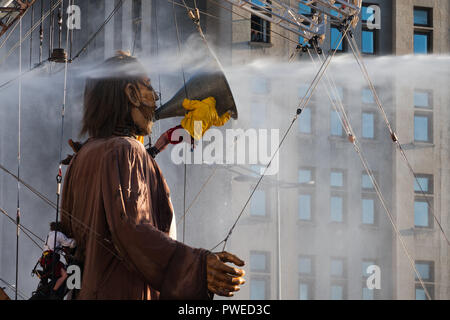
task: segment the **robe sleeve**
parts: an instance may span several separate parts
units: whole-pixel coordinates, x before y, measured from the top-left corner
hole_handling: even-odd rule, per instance
[[[110,230],[113,243],[126,264],[139,273],[152,288],[160,292],[160,299],[169,299],[173,300],[186,299],[209,299],[206,278],[206,258],[209,252],[203,249],[195,249],[173,240],[155,227],[147,217],[151,216],[151,212],[145,212],[158,205],[154,202],[146,206],[147,201],[152,202],[150,192],[158,192],[154,190],[149,190],[146,174],[155,174],[153,168],[147,170],[144,164],[145,156],[137,146],[123,146],[106,154],[103,161],[101,189],[107,224]]]

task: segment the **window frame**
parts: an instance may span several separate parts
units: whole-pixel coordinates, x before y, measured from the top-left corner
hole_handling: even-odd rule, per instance
[[[298,273],[300,277],[314,277],[316,273],[315,270],[315,256],[311,255],[308,255],[302,254],[298,256],[298,265],[299,263]],[[311,265],[311,271],[310,273],[306,273],[300,272],[300,259],[303,259],[301,258],[306,258],[310,259]]]
[[[268,201],[267,190],[264,188],[259,188],[254,191],[256,192],[260,191],[264,192],[264,199],[265,197],[264,208],[265,210],[264,215],[252,214],[252,210],[251,201],[254,200],[254,197],[251,198],[249,209],[249,215],[251,218],[262,219],[267,219],[269,218],[268,209],[267,211],[268,205]]]
[[[315,290],[314,285],[315,281],[312,279],[305,279],[301,278],[298,282],[298,298],[300,301],[300,288],[301,284],[307,284],[308,286],[309,291],[308,294],[308,299],[306,300],[314,300],[315,298]]]
[[[272,45],[272,29],[271,22],[265,20],[257,15],[251,14],[250,23],[250,45],[261,44]],[[263,39],[266,38],[266,40],[259,41],[255,41],[253,37],[253,32],[260,33]],[[271,14],[264,12],[263,14],[271,18]],[[253,10],[261,10],[256,7],[252,7]],[[272,1],[268,0],[269,4]],[[269,7],[268,10],[272,11]],[[255,24],[258,27],[254,27]],[[266,31],[263,29],[266,28]]]
[[[413,124],[414,132],[414,142],[417,143],[430,143],[432,144],[434,140],[433,133],[434,135],[433,124],[434,119],[432,111],[430,112],[415,110],[414,113],[414,126]],[[415,126],[416,117],[425,117],[428,119],[427,126],[427,132],[428,140],[416,140],[416,124]]]
[[[297,220],[301,222],[313,222],[314,220],[315,199],[314,193],[311,191],[300,191],[298,194],[298,205],[297,216]],[[302,219],[300,216],[300,196],[303,196],[301,195],[310,196],[310,219]]]
[[[342,299],[340,300],[347,300],[348,291],[347,284],[345,280],[332,280],[330,283],[330,300],[334,300],[332,298],[332,287],[335,286],[341,286],[343,289],[342,295]]]
[[[378,54],[379,50],[378,40],[379,38],[379,34],[377,29],[370,29],[365,26],[363,26],[361,32],[361,53],[366,55],[370,55],[374,56]],[[371,32],[373,35],[373,52],[364,52],[363,49],[363,32]]]
[[[417,178],[413,178],[414,192],[417,195],[427,195],[432,196],[434,193],[434,175],[432,174],[425,174],[419,173],[421,174],[415,174],[415,175],[418,179],[423,178],[427,178],[428,180],[428,185],[427,187],[428,191],[418,190],[415,189],[416,179]],[[418,184],[420,188],[420,183],[418,183]]]
[[[417,109],[432,111],[433,109],[434,100],[433,97],[433,90],[425,89],[414,89],[413,94],[413,98],[414,108]],[[428,93],[429,105],[428,107],[419,106],[415,105],[414,94],[417,93]]]
[[[331,168],[330,170],[330,174],[329,179],[330,177],[329,184],[330,189],[335,190],[345,190],[346,187],[348,182],[347,175],[347,170],[338,168]],[[342,186],[333,186],[331,183],[331,179],[332,181],[331,175],[334,173],[341,173],[342,175]]]
[[[378,139],[377,138],[377,113],[371,110],[362,110],[361,115],[361,137],[366,140],[370,141]],[[365,137],[364,134],[364,128],[363,124],[364,124],[363,118],[364,114],[369,114],[373,116],[373,137]]]
[[[315,167],[306,166],[302,166],[298,168],[298,175],[299,175],[301,170],[306,170],[310,171],[311,175],[311,181],[315,182],[310,184],[309,184],[305,182],[300,182],[299,176],[298,176],[297,182],[303,187],[311,188],[315,186],[316,184],[316,172]]]
[[[347,260],[345,257],[337,256],[333,256],[331,257],[330,258],[330,277],[333,279],[343,280],[347,280],[348,275],[348,271]],[[342,262],[342,275],[333,275],[332,272],[332,264],[333,260],[337,260]]]
[[[265,257],[265,269],[253,269],[251,263],[250,264],[250,271],[253,273],[270,273],[271,268],[270,263],[270,256],[271,258],[270,252],[266,251],[256,250],[251,250],[250,253],[249,259],[251,262],[251,256],[255,254],[260,255],[264,255]]]
[[[335,49],[334,47],[333,49],[334,43],[336,41],[332,41],[332,29],[336,29],[342,36],[342,32],[338,30],[338,25],[331,23],[330,26],[330,49],[333,53]],[[347,48],[345,40],[346,39],[342,39],[341,43],[342,49],[338,49],[337,48],[336,53],[343,53],[347,52]]]
[[[331,223],[341,224],[346,223],[347,219],[347,201],[345,193],[337,191],[334,191],[330,193],[330,210],[329,214],[330,222]],[[332,219],[332,215],[331,200],[333,197],[338,197],[342,198],[342,221],[337,221]]]
[[[363,193],[361,197],[361,224],[364,226],[371,226],[373,227],[378,226],[378,219],[379,213],[378,215],[378,210],[377,201],[376,203],[377,198],[375,195],[371,194]],[[363,216],[364,216],[363,207],[363,200],[373,200],[373,223],[364,223]]]
[[[414,6],[413,9],[413,23],[414,27],[422,27],[433,28],[433,8],[431,7]],[[427,13],[427,18],[428,24],[416,24],[414,20],[415,20],[415,13],[416,9],[418,11],[426,11]]]
[[[414,216],[414,228],[417,229],[434,229],[434,221],[432,212],[433,208],[433,199],[429,197],[417,196],[415,197],[414,198],[414,212],[413,210]],[[427,212],[428,225],[424,226],[422,226],[416,225],[416,218],[415,220],[416,215],[415,206],[416,202],[424,203],[426,204]]]
[[[415,51],[415,41],[413,37],[413,53],[416,54],[432,54],[433,52],[433,34],[432,30],[428,30],[416,29],[414,31],[414,37],[417,35],[426,35],[427,37],[427,52],[425,53],[420,52],[420,53]]]
[[[264,294],[265,296],[263,300],[270,300],[270,291],[271,293],[270,286],[270,275],[266,274],[267,275],[261,274],[257,274],[259,275],[253,275],[250,277],[249,296],[249,300],[253,300],[251,299],[252,291],[252,282],[255,280],[260,281],[264,281],[265,283],[265,292]]]

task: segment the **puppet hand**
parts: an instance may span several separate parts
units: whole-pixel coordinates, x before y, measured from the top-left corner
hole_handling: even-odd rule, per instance
[[[163,151],[168,145],[169,144],[178,144],[182,142],[183,138],[183,137],[179,136],[178,140],[172,140],[175,131],[182,128],[181,126],[177,126],[175,127],[170,129],[161,135],[160,137],[155,144],[155,146],[159,152]]]
[[[245,262],[230,253],[224,252],[219,253],[213,253],[207,256],[207,282],[209,291],[220,296],[231,297],[235,294],[233,293],[240,290],[239,286],[245,283],[243,276],[245,275],[245,271],[241,269],[231,267],[224,263],[230,262],[238,266],[244,266]]]

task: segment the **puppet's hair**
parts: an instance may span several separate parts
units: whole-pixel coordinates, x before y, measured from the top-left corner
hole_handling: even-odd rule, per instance
[[[117,126],[128,126],[132,123],[130,114],[130,110],[127,97],[125,93],[125,89],[128,84],[135,85],[147,76],[144,72],[144,68],[135,57],[133,57],[127,52],[121,51],[117,51],[116,55],[106,60],[92,72],[90,77],[86,79],[86,83],[84,97],[84,107],[81,135],[87,134],[91,137],[105,138],[112,135]]]

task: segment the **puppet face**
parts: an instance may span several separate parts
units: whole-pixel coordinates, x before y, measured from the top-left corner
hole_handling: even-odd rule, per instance
[[[145,78],[138,82],[137,87],[129,83],[125,89],[125,92],[128,97],[130,103],[132,107],[131,112],[131,116],[134,122],[141,132],[138,132],[139,135],[147,135],[151,134],[156,106],[156,101],[159,100],[157,94],[153,89],[149,78]]]

